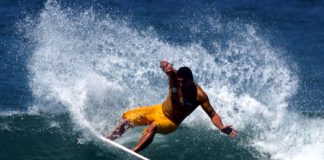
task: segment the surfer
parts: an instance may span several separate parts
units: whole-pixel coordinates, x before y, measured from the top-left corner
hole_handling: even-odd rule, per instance
[[[210,103],[207,95],[193,80],[193,76],[191,70],[187,67],[182,67],[177,70],[173,68],[172,64],[166,61],[161,61],[160,64],[161,69],[166,73],[169,79],[169,91],[168,96],[163,103],[151,106],[137,108],[127,111],[122,115],[122,119],[115,129],[107,136],[108,139],[113,140],[120,137],[128,128],[143,125],[147,125],[147,128],[143,132],[142,136],[135,147],[131,150],[138,152],[147,147],[153,140],[155,133],[166,134],[175,131],[182,121],[200,105],[210,118],[213,123],[218,129],[232,138],[237,137],[237,131],[229,125],[225,126],[222,122],[221,118],[214,110]]]

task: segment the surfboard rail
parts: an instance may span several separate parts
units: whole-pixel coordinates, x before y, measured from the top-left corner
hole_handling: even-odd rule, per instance
[[[118,142],[115,142],[106,138],[102,136],[99,136],[100,139],[120,149],[133,155],[142,160],[149,160],[149,159],[143,156],[138,153],[137,153],[122,145],[117,143]]]

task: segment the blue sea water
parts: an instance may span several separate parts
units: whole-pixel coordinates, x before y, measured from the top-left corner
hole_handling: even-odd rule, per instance
[[[188,66],[193,70],[195,80],[207,93],[215,110],[220,114],[225,124],[232,124],[240,132],[239,139],[231,140],[217,131],[203,111],[199,109],[186,119],[176,132],[168,135],[157,135],[154,141],[142,154],[152,159],[309,159],[320,160],[324,158],[324,122],[324,52],[324,3],[320,1],[253,1],[249,0],[239,1],[131,1],[127,0],[115,1],[79,1],[37,0],[33,1],[19,0],[0,0],[0,7],[0,159],[121,159],[122,153],[115,155],[110,152],[111,148],[96,140],[93,132],[104,134],[110,131],[117,122],[122,112],[133,107],[158,103],[165,99],[167,92],[167,79],[159,69],[158,63],[162,58],[171,61],[175,67]],[[130,148],[135,144],[141,133],[143,128],[137,128],[127,133],[118,142]]]

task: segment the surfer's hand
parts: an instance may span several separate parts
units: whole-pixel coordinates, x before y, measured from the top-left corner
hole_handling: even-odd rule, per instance
[[[169,73],[173,71],[174,70],[172,64],[171,64],[168,62],[163,60],[163,61],[160,62],[160,66],[162,70],[166,73]]]
[[[222,132],[226,134],[232,138],[235,138],[237,135],[237,131],[233,128],[231,127],[233,126],[224,126],[221,130]]]

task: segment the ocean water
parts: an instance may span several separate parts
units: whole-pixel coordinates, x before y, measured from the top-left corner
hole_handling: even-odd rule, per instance
[[[225,124],[230,124],[239,131],[239,138],[232,140],[220,133],[212,124],[208,117],[200,107],[190,115],[174,133],[166,135],[157,135],[151,145],[140,154],[152,159],[176,159],[285,160],[324,159],[324,33],[324,2],[315,0],[311,1],[296,0],[292,1],[185,1],[135,1],[121,0],[101,1],[91,0],[85,1],[33,0],[0,0],[0,156],[0,160],[95,159],[133,159],[120,152],[112,152],[112,148],[97,139],[95,135],[108,133],[117,123],[123,111],[139,106],[161,103],[167,96],[167,78],[159,67],[159,61],[163,59],[169,60],[175,67],[188,66],[192,69],[195,81],[206,91],[214,108],[221,116]],[[144,127],[138,127],[127,132],[117,142],[130,148],[135,145]]]

